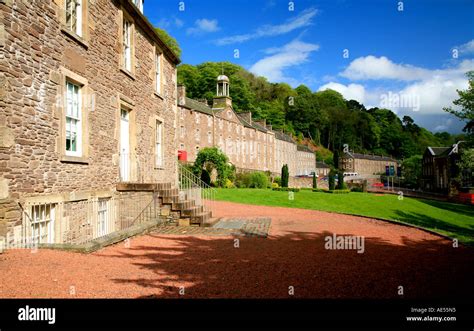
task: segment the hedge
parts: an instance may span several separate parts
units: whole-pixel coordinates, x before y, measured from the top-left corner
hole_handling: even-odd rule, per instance
[[[350,190],[348,189],[336,189],[334,190],[330,190],[324,191],[325,193],[340,194],[345,194],[350,193]]]
[[[279,187],[277,188],[272,188],[273,191],[285,191],[298,192],[301,190],[298,188],[293,188],[283,187]]]

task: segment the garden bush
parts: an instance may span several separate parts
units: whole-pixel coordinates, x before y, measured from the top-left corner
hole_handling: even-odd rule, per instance
[[[277,183],[279,187],[280,185],[281,187],[282,180],[281,182],[281,177],[278,177],[278,176],[274,178],[274,183]]]
[[[311,190],[314,192],[325,192],[328,190],[320,188],[316,188]]]
[[[348,189],[336,189],[332,190],[328,190],[324,191],[325,193],[338,194],[346,194],[352,192]]]
[[[271,190],[276,191],[284,191],[299,192],[300,190],[300,188],[295,188],[281,187],[277,187],[279,188],[274,188]]]
[[[266,174],[262,172],[253,172],[249,174],[249,182],[248,187],[251,188],[267,188],[269,183],[269,182],[268,178]]]

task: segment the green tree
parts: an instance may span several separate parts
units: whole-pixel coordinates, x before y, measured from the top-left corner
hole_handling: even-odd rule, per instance
[[[402,163],[402,170],[403,182],[406,187],[411,188],[418,188],[420,183],[422,172],[422,163],[423,155],[415,155],[405,159]]]
[[[317,189],[317,180],[316,173],[313,173],[313,178],[312,187],[313,189]]]
[[[335,172],[336,171],[332,170],[329,172],[328,179],[328,184],[329,190],[334,190],[335,188]]]
[[[193,172],[197,177],[202,178],[204,169],[208,174],[212,173],[212,169],[216,169],[217,173],[217,183],[219,187],[224,187],[226,181],[231,175],[232,170],[228,162],[228,157],[219,149],[215,147],[209,148],[208,147],[200,150],[194,163],[193,168]]]
[[[337,189],[342,190],[342,189],[346,189],[346,185],[344,181],[344,172],[343,170],[339,170],[338,172],[338,176]]]
[[[474,71],[470,71],[465,74],[468,78],[468,83],[469,85],[467,89],[463,91],[458,89],[457,91],[459,98],[453,101],[454,105],[459,107],[461,109],[456,110],[451,107],[442,108],[446,111],[454,115],[467,123],[463,130],[471,134],[474,133]]]
[[[289,181],[289,176],[288,165],[286,164],[284,165],[283,165],[281,173],[281,187],[288,187]]]

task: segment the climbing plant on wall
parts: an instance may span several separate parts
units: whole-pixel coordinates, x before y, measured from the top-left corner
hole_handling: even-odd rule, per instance
[[[228,157],[219,149],[215,147],[210,148],[204,148],[200,150],[194,163],[193,171],[195,175],[201,178],[204,169],[210,174],[214,168],[217,172],[217,185],[221,187],[225,185],[226,180],[231,176],[232,169],[228,162]]]

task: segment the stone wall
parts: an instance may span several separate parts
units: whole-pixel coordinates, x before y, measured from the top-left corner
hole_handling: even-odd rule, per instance
[[[87,28],[82,39],[67,30],[62,22],[64,9],[62,0],[0,0],[0,49],[5,55],[0,61],[0,186],[0,237],[19,220],[18,201],[37,196],[46,197],[68,192],[89,192],[93,196],[97,190],[114,190],[119,177],[118,157],[120,136],[120,106],[126,104],[130,111],[131,152],[152,157],[155,147],[155,127],[157,119],[164,123],[164,155],[172,160],[176,154],[175,136],[176,120],[176,61],[165,56],[162,65],[162,95],[154,93],[154,56],[157,46],[146,27],[128,2],[116,0],[102,0],[88,1]],[[65,79],[70,74],[84,83],[82,99],[84,116],[84,157],[80,160],[70,160],[64,156],[64,95]],[[134,74],[128,74],[121,70],[121,48],[122,4],[130,16],[135,17],[134,42]],[[174,177],[176,169],[172,162],[168,162],[164,170],[157,170],[162,181],[168,181]]]

